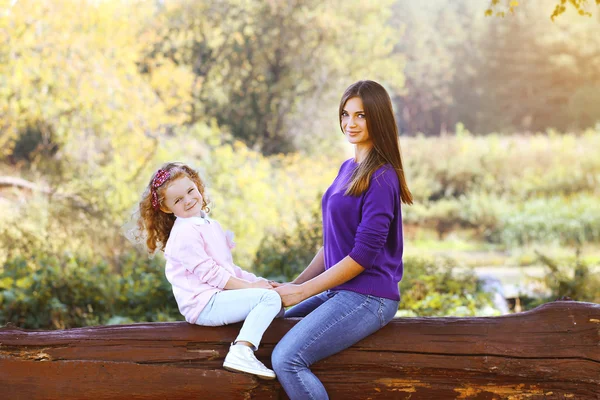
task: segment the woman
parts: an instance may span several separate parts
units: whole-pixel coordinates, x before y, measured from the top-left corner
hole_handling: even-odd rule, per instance
[[[276,288],[285,306],[298,304],[286,312],[285,317],[304,317],[278,343],[272,354],[272,363],[280,382],[291,399],[328,399],[327,393],[323,385],[309,368],[315,362],[342,351],[386,325],[395,316],[400,298],[398,285],[403,273],[403,237],[401,211],[401,203],[412,204],[412,197],[406,183],[398,141],[398,133],[389,95],[381,85],[372,81],[359,81],[347,88],[342,97],[339,109],[340,127],[349,142],[355,145],[355,156],[343,163],[337,176],[323,196],[322,203],[324,245],[308,266],[293,282]]]

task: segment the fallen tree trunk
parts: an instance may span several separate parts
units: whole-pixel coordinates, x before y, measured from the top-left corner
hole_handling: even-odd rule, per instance
[[[313,370],[325,385],[332,399],[600,399],[600,304],[565,301],[556,301],[527,312],[498,317],[474,318],[398,318],[382,330],[345,351],[315,364]],[[182,322],[92,327],[53,331],[35,331],[6,327],[0,329],[0,386],[3,399],[16,399],[286,399],[285,394],[277,381],[264,381],[248,375],[229,372],[221,367],[230,342],[236,337],[241,324],[215,328],[195,326]],[[266,333],[257,357],[269,365],[271,352],[275,344],[298,320],[275,320]]]

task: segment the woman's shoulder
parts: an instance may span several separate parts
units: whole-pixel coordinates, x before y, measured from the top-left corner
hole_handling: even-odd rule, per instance
[[[399,189],[399,181],[397,172],[391,164],[384,164],[375,170],[372,176],[371,180],[372,186],[375,184],[379,187],[386,187],[397,190]]]
[[[349,173],[358,167],[358,165],[355,161],[353,157],[342,162],[338,171],[338,175],[345,175]]]
[[[354,158],[350,158],[341,163],[339,171],[341,171],[340,172],[346,169],[350,169],[355,167],[358,165],[355,161]]]

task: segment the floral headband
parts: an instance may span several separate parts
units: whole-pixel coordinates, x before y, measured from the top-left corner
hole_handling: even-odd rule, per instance
[[[155,210],[159,210],[160,204],[157,192],[157,188],[161,186],[164,182],[170,178],[170,172],[167,170],[159,169],[151,183],[152,206]]]

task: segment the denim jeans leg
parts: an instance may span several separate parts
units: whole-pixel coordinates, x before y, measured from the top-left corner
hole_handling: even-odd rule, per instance
[[[311,297],[292,307],[285,312],[284,318],[304,317],[321,305],[326,301],[330,299],[330,295],[327,294],[330,292],[323,292]]]
[[[304,399],[324,400],[329,398],[323,385],[309,368],[314,363],[347,348],[378,330],[392,319],[397,309],[397,301],[370,296],[348,291],[331,292],[333,296],[297,323],[282,339],[275,348],[272,355],[273,367],[281,384],[291,400]]]

